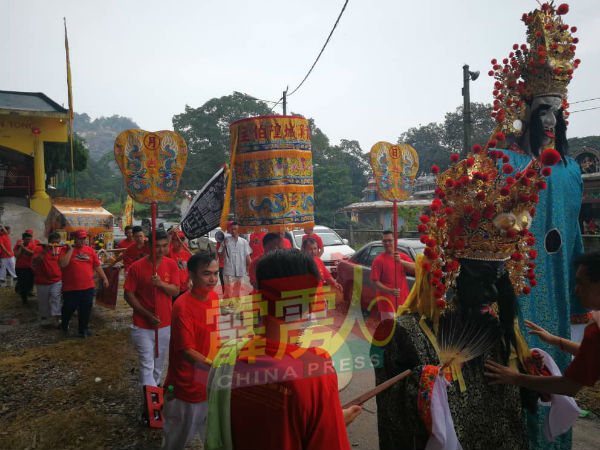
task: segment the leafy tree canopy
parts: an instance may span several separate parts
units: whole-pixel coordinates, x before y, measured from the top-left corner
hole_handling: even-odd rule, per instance
[[[44,142],[44,159],[45,171],[48,178],[53,177],[61,170],[71,173],[71,158],[70,143],[54,142]],[[73,135],[73,165],[76,172],[80,172],[86,169],[88,162],[88,150],[84,139],[76,133]]]

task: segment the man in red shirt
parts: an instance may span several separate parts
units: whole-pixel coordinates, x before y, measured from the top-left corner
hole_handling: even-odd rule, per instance
[[[33,288],[34,278],[32,267],[32,256],[36,247],[31,234],[26,232],[22,234],[22,239],[18,241],[14,248],[14,254],[16,258],[15,266],[17,275],[17,283],[15,287],[15,290],[22,300],[23,304],[27,304],[27,297]]]
[[[249,238],[249,244],[252,250],[251,256],[251,260],[253,261],[259,258],[264,254],[263,239],[267,232],[260,230],[252,233]]]
[[[304,234],[302,245],[302,252],[307,254],[312,257],[313,257],[319,271],[321,279],[321,284],[329,286],[342,292],[342,286],[335,280],[322,261],[319,256],[319,249],[317,240],[312,237],[313,236],[308,237]]]
[[[60,252],[58,261],[62,272],[62,290],[63,296],[62,319],[62,330],[66,336],[69,331],[69,322],[74,311],[78,309],[78,327],[79,337],[83,338],[93,335],[88,327],[93,304],[95,283],[93,277],[94,271],[100,276],[104,287],[108,287],[109,283],[100,264],[98,257],[92,248],[85,244],[87,236],[86,230],[81,229],[74,232],[74,245],[67,244]]]
[[[5,287],[12,287],[12,278],[16,279],[17,277],[15,269],[15,260],[9,235],[10,233],[10,226],[0,226],[0,283]],[[6,278],[7,271],[9,276]]]
[[[213,320],[209,326],[210,310],[218,309],[218,296],[213,290],[218,280],[218,265],[214,255],[200,250],[189,259],[187,268],[192,286],[190,291],[183,293],[174,304],[171,325],[171,337],[169,349],[169,367],[164,385],[168,386],[167,397],[163,408],[165,440],[163,448],[169,450],[182,449],[198,434],[204,439],[207,410],[207,396],[206,387],[210,365],[218,349],[218,320]]]
[[[522,374],[513,369],[489,360],[484,364],[487,370],[485,374],[491,379],[490,384],[512,384],[540,392],[573,396],[584,386],[593,386],[600,378],[600,316],[598,312],[600,308],[600,251],[581,255],[575,262],[577,266],[575,292],[583,308],[594,310],[594,321],[586,327],[581,344],[553,335],[535,324],[525,320],[526,326],[531,329],[530,334],[536,335],[545,342],[573,354],[574,358],[567,368],[562,376],[538,376]]]
[[[276,250],[264,255],[260,260],[257,269],[258,286],[269,311],[264,318],[264,331],[249,341],[238,355],[232,374],[223,363],[212,369],[209,396],[209,425],[212,421],[213,415],[221,417],[225,412],[221,409],[229,407],[230,425],[230,434],[215,432],[217,427],[209,426],[207,439],[209,443],[217,441],[219,437],[234,449],[350,449],[345,424],[345,417],[349,423],[362,409],[357,406],[342,410],[338,393],[337,376],[330,357],[326,352],[313,348],[302,351],[295,345],[289,343],[282,333],[282,328],[285,324],[277,306],[286,291],[318,289],[319,275],[313,258],[298,251]],[[225,389],[230,390],[230,401],[227,405],[217,402],[213,403],[212,396]],[[300,316],[305,317],[308,312],[306,307],[300,305]],[[214,360],[220,362],[221,350]]]
[[[384,301],[378,302],[378,306],[382,319],[389,318],[393,318],[397,310],[398,306],[402,305],[409,293],[408,286],[406,279],[406,272],[410,273],[414,273],[415,269],[415,264],[409,256],[404,253],[398,252],[394,253],[394,239],[393,232],[389,231],[384,231],[382,235],[382,241],[384,252],[380,254],[374,259],[371,269],[371,278],[376,288],[376,293],[377,297],[386,297],[390,302]]]
[[[280,233],[266,233],[262,240],[263,255],[277,249],[283,249],[283,242]],[[257,288],[256,271],[256,267],[260,259],[261,258],[256,258],[252,260],[248,270],[250,284],[256,289]]]
[[[40,243],[40,242],[36,237],[35,239],[34,233],[32,229],[27,229],[26,228],[25,233],[29,233],[32,237],[32,242],[36,245]]]
[[[320,258],[324,252],[324,246],[321,238],[313,231],[315,229],[312,227],[308,227],[308,226],[303,229],[305,233],[302,237],[302,239],[303,243],[305,239],[310,238],[315,239],[318,245],[318,252],[317,256]]]
[[[39,313],[42,320],[42,326],[47,325],[43,322],[48,318],[53,318],[56,325],[60,324],[61,309],[62,303],[61,293],[62,283],[62,275],[58,260],[58,245],[60,241],[60,234],[53,232],[48,235],[48,245],[37,245],[33,255],[32,262],[34,270],[34,281],[36,288]]]
[[[284,232],[281,232],[279,233],[283,244],[283,249],[292,249],[293,247],[289,239],[286,238]]]
[[[126,236],[126,238],[122,240],[118,243],[117,248],[121,249],[125,249],[132,245],[136,242],[133,236],[133,229],[134,227],[130,225],[127,225],[124,230],[124,232]]]
[[[185,234],[181,231],[172,231],[171,235],[169,255],[168,256],[176,262],[179,270],[179,275],[180,285],[179,292],[173,299],[173,301],[187,290],[188,286],[188,270],[187,265],[188,261],[192,255],[191,251],[188,248],[185,243]]]
[[[131,336],[134,347],[138,355],[140,367],[140,382],[142,386],[159,386],[163,369],[169,346],[172,305],[172,297],[178,294],[180,288],[179,271],[176,263],[167,256],[169,249],[169,241],[167,233],[163,230],[156,230],[156,273],[152,272],[153,267],[152,260],[150,255],[135,262],[130,266],[124,285],[125,299],[133,309],[133,324],[131,328]],[[155,331],[158,327],[158,357],[155,357]]]
[[[134,226],[132,232],[133,230],[133,236],[135,243],[126,248],[126,249],[123,253],[123,257],[122,257],[125,268],[125,272],[127,272],[132,264],[150,254],[150,250],[145,238],[143,230],[140,226]]]

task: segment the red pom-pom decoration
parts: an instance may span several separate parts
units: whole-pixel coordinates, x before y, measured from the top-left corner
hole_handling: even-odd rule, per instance
[[[536,241],[534,237],[533,236],[529,236],[526,240],[526,242],[528,246],[532,246],[534,245]]]
[[[426,244],[427,240],[428,240],[428,236],[424,235],[422,235],[419,240],[420,240],[421,243]]]
[[[515,178],[511,177],[507,177],[506,182],[508,186],[512,186],[516,181]]]
[[[436,298],[438,298],[440,299],[438,299],[436,302],[437,307],[441,309],[444,309],[446,306],[446,302],[442,299],[440,298],[437,295],[438,293],[442,294],[444,294],[438,291],[436,291]]]
[[[419,217],[420,222],[424,224],[425,224],[429,223],[430,217],[426,215],[423,215]]]
[[[430,263],[426,262],[423,262],[422,265],[422,270],[426,272],[429,272],[431,270],[431,266]]]
[[[472,167],[474,164],[474,158],[472,157],[466,159],[466,163],[467,167]]]
[[[509,174],[513,172],[514,170],[514,168],[509,164],[507,164],[503,166],[502,170],[504,174]]]
[[[501,132],[499,132],[495,134],[494,138],[498,141],[504,141],[505,139],[505,134]]]
[[[488,147],[492,148],[496,147],[497,143],[498,142],[494,140],[490,140],[488,143]]]
[[[442,218],[441,218],[437,220],[436,225],[441,228],[445,226],[446,224],[446,220]]]
[[[485,193],[480,191],[476,194],[475,198],[480,201],[484,200],[486,196],[485,197]]]
[[[564,15],[568,13],[569,12],[569,8],[568,4],[564,3],[562,4],[560,4],[556,10],[556,13],[559,15]]]
[[[438,174],[440,170],[439,166],[435,165],[434,164],[431,168],[431,173],[436,174]]]
[[[547,183],[544,181],[542,180],[536,183],[536,187],[540,190],[545,190],[547,187]]]
[[[523,258],[522,254],[518,252],[514,252],[511,256],[511,259],[518,262],[522,260]]]
[[[482,147],[478,144],[474,144],[472,148],[473,153],[477,154],[481,152],[482,151]]]
[[[448,216],[452,215],[454,211],[453,208],[449,207],[446,207],[443,211],[444,215]]]
[[[527,295],[530,294],[531,290],[530,287],[526,286],[522,289],[523,294]]]
[[[531,287],[536,287],[537,285],[537,281],[534,279],[529,279],[529,283]]]
[[[426,241],[426,246],[431,247],[435,247],[437,244],[435,240],[430,238]]]
[[[533,249],[528,252],[529,259],[536,259],[538,255],[537,251]]]
[[[542,152],[541,159],[542,163],[547,166],[552,166],[558,163],[561,159],[561,157],[558,151],[554,149],[547,149]]]
[[[459,160],[459,154],[451,154],[450,157],[450,161],[454,163],[458,162]]]
[[[536,171],[533,169],[527,169],[525,172],[525,176],[529,178],[531,178],[536,175]]]
[[[423,224],[419,224],[417,228],[417,231],[421,233],[426,233],[428,231],[428,227],[427,226]]]
[[[438,254],[429,247],[426,247],[424,251],[424,255],[429,259],[433,261],[434,260],[438,258]]]
[[[547,177],[551,175],[552,171],[553,170],[549,167],[543,167],[541,171],[542,175]]]

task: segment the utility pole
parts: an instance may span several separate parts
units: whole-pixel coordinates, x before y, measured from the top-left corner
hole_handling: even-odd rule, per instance
[[[464,134],[463,147],[463,156],[466,157],[471,147],[471,136],[472,132],[471,127],[471,119],[470,96],[469,81],[471,80],[475,81],[479,75],[479,71],[473,72],[469,71],[469,65],[465,64],[463,67],[463,86],[462,90],[463,100],[463,130]]]
[[[282,95],[283,101],[283,113],[284,117],[286,115],[287,105],[287,89],[285,91],[284,90]]]

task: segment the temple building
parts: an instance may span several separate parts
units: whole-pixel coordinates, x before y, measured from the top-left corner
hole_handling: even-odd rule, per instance
[[[68,139],[68,127],[69,111],[58,104],[42,93],[0,91],[0,202],[28,207],[45,218],[51,208],[51,202],[46,190],[46,178],[44,160],[44,147],[49,143],[66,143]]]

